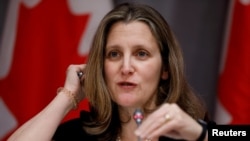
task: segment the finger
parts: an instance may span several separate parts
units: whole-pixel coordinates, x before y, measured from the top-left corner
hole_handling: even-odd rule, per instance
[[[77,75],[81,82],[83,82],[83,81],[85,77],[84,78],[85,72],[86,64],[81,64],[83,65],[79,65],[79,70],[77,71]]]
[[[172,117],[173,113],[166,113],[163,118],[164,120],[163,124],[162,124],[157,128],[148,134],[148,137],[152,138],[161,136],[162,135],[166,135],[170,132],[172,131],[173,127],[174,127],[176,122],[173,116]]]
[[[143,138],[157,138],[160,136],[164,135],[171,129],[172,129],[170,125],[172,125],[174,122],[174,113],[167,112],[165,115],[160,115],[162,116],[158,118],[154,124],[157,124],[155,125],[157,126],[152,129],[148,129],[150,130],[146,131],[145,137],[143,135]],[[158,123],[158,124],[155,123],[159,122]]]
[[[181,138],[178,132],[173,129],[175,129],[177,124],[178,124],[175,120],[171,119],[170,120],[158,128],[152,131],[147,137],[148,138],[153,138],[161,136],[164,136],[162,135],[172,138],[177,139],[181,139]]]
[[[166,104],[164,105],[157,110],[145,119],[142,124],[135,133],[137,134],[135,135],[142,137],[140,138],[145,138],[155,130],[160,127],[160,126],[166,122],[165,114],[169,106],[169,104]]]
[[[166,136],[171,138],[180,139],[187,138],[185,139],[191,140],[196,139],[196,136],[192,133],[196,133],[196,130],[199,129],[194,126],[196,124],[198,125],[196,121],[179,108],[178,105],[174,104],[171,104],[169,108],[170,109],[168,113],[166,113],[165,117],[166,121],[165,124],[163,124],[156,129],[149,133],[147,137],[149,138],[153,138],[161,136]]]
[[[79,90],[79,86],[83,86],[84,74],[85,66],[86,66],[85,64],[77,65],[72,64],[68,66],[66,74],[66,78],[64,86],[65,87],[74,92],[77,92]]]
[[[140,137],[144,139],[146,138],[150,138],[151,133],[158,128],[163,124],[164,124],[165,120],[163,116],[156,116],[158,117],[153,119],[155,120],[150,120],[150,122],[147,122],[149,123],[147,124],[152,126],[147,126],[140,130],[142,131],[140,135]]]

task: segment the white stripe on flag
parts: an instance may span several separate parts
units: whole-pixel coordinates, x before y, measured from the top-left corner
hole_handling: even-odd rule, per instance
[[[232,116],[231,116],[220,102],[218,99],[216,100],[217,102],[215,113],[215,119],[216,123],[221,124],[229,124],[231,122],[232,118]]]
[[[17,127],[17,121],[14,116],[9,110],[7,106],[4,102],[0,96],[0,120],[1,118],[0,123],[0,139],[4,137],[5,135],[16,127]]]
[[[14,44],[16,39],[17,21],[18,11],[19,5],[19,1],[15,0],[11,0],[9,3],[9,5],[5,22],[4,21],[4,26],[2,39],[0,42],[0,67],[1,65],[0,74],[0,79],[1,79],[5,78],[8,74],[11,67],[13,53],[14,51]]]
[[[94,0],[69,0],[68,3],[71,13],[75,15],[80,15],[88,13],[90,13],[91,16],[87,24],[87,27],[85,32],[83,32],[80,43],[79,43],[78,47],[78,51],[80,55],[84,55],[88,54],[92,41],[92,39],[97,28],[97,27],[101,20],[105,15],[108,12],[113,8],[113,4],[112,0],[105,0],[107,1],[99,0],[100,1]]]

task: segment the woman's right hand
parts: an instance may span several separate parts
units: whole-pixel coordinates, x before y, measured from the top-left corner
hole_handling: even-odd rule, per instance
[[[71,91],[74,97],[79,100],[79,102],[85,97],[83,88],[85,76],[84,77],[84,72],[86,65],[87,64],[81,64],[79,65],[69,65],[69,67],[67,69],[65,83],[64,82],[64,87],[66,90]],[[82,72],[82,74],[81,76],[77,75],[81,72]]]
[[[81,101],[84,97],[83,87],[84,77],[84,72],[86,65],[84,64],[80,64],[82,65],[70,65],[67,69],[65,82],[62,90],[57,93],[60,93],[60,96],[58,95],[40,112],[20,127],[9,137],[8,141],[17,141],[37,140],[42,141],[47,140],[51,140],[58,126],[61,122],[61,121],[72,107],[73,106],[69,107],[70,102],[68,98],[72,96],[73,95],[78,101]],[[79,78],[78,73],[83,71],[83,75]],[[66,96],[68,95],[64,93],[67,93],[71,95],[71,96]],[[77,105],[72,105],[75,106]]]

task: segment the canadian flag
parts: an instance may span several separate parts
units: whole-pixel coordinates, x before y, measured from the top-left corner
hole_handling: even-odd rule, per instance
[[[219,124],[250,124],[250,39],[250,0],[233,0],[231,6],[231,11],[229,15],[230,17],[228,23],[229,23],[225,47],[224,54],[222,61],[221,68],[221,73],[219,78],[218,93],[218,103],[216,108],[215,117],[215,121]]]
[[[63,85],[67,67],[71,64],[80,64],[85,63],[94,33],[101,19],[113,6],[112,0],[26,0],[10,0],[2,38],[0,41],[0,140],[4,140],[17,128],[41,110],[55,97],[57,88]],[[86,99],[76,111],[72,111],[65,119],[66,120],[78,116],[80,110],[86,108]]]

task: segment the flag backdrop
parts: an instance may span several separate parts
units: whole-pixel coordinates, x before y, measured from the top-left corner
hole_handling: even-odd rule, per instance
[[[71,64],[80,64],[85,62],[93,35],[100,20],[113,6],[111,0],[107,1],[99,0],[85,0],[79,1],[73,0],[11,0],[9,5],[4,28],[2,40],[0,42],[0,129],[0,140],[3,140],[18,127],[40,111],[55,97],[57,88],[63,86],[67,67]],[[72,111],[64,120],[78,116],[79,110],[77,111]],[[82,102],[79,109],[86,108],[86,100]]]
[[[221,72],[219,80],[218,95],[218,104],[216,108],[215,117],[216,122],[220,124],[250,124],[250,39],[250,0],[234,0],[232,4],[231,9],[229,29],[227,34],[228,36],[226,46],[227,49],[224,51],[225,55],[224,55]]]

